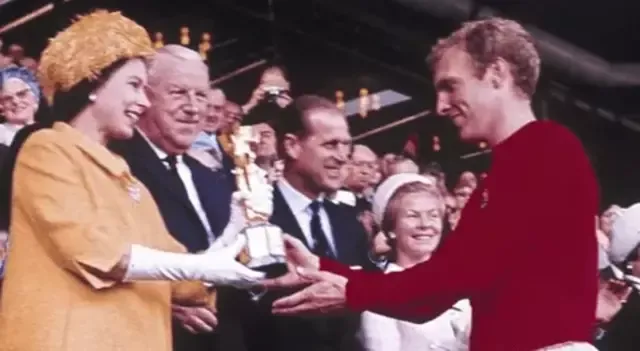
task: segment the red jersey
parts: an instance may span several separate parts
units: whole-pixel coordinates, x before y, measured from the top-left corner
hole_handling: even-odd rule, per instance
[[[399,319],[422,322],[432,319],[451,307],[457,300],[469,298],[472,306],[470,351],[529,351],[568,341],[591,342],[594,329],[597,294],[597,247],[594,218],[598,210],[598,186],[593,170],[580,142],[569,130],[553,122],[537,121],[526,125],[493,149],[493,162],[488,176],[475,190],[463,211],[459,224],[430,260],[405,271],[389,274],[354,271],[327,259],[321,259],[321,269],[341,274],[349,279],[346,290],[348,308],[357,311],[371,311]]]

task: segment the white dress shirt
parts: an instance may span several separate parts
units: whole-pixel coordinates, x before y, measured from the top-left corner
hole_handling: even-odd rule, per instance
[[[197,189],[193,180],[191,171],[185,163],[182,154],[175,157],[177,161],[176,168],[179,176],[186,190],[188,198],[202,223],[206,231],[209,243],[213,243],[215,240],[215,236],[213,233],[205,211],[200,200]],[[169,171],[170,165],[165,161],[168,156],[168,154],[162,150],[148,139],[144,133],[139,132],[151,147],[154,152],[162,162]]]
[[[363,312],[362,317],[361,328],[359,334],[359,338],[365,350],[370,351],[405,351],[434,350],[459,351],[468,350],[468,340],[471,323],[471,307],[468,300],[461,300],[435,319],[423,324],[416,324],[395,319],[371,312]],[[391,262],[384,273],[403,271],[401,267]]]
[[[23,125],[16,125],[7,123],[4,123],[0,124],[0,144],[4,144],[5,145],[10,146],[14,138],[18,131],[24,127]]]
[[[282,177],[277,184],[286,202],[291,210],[301,229],[309,247],[313,248],[314,241],[312,236],[310,223],[312,216],[311,204],[314,200],[310,199],[306,196],[297,190]],[[334,255],[337,253],[333,234],[329,217],[323,206],[321,206],[319,212],[320,220],[323,231],[326,236],[329,245]],[[324,198],[322,196],[318,201]]]

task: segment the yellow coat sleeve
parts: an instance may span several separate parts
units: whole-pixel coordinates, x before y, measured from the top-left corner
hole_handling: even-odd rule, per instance
[[[113,270],[130,248],[130,244],[122,239],[126,238],[102,211],[99,216],[97,200],[100,189],[88,189],[83,181],[82,162],[74,160],[73,151],[45,133],[37,133],[30,137],[19,154],[14,174],[13,195],[14,206],[19,206],[30,215],[32,224],[44,241],[48,241],[46,247],[52,248],[50,253],[62,267],[74,273],[96,289],[111,287],[118,282],[104,278],[105,274]]]
[[[173,282],[171,286],[172,296],[172,303],[184,306],[207,306],[215,308],[216,306],[216,293],[214,289],[207,288],[202,282],[196,281],[181,281],[177,282]],[[164,242],[166,250],[173,252],[186,252],[186,248],[171,236],[168,233]]]
[[[216,295],[215,290],[207,288],[202,282],[196,281],[177,281],[171,283],[171,299],[174,304],[185,306],[207,306],[215,308],[216,300]],[[179,242],[168,232],[160,211],[155,202],[149,212],[148,222],[157,224],[151,229],[157,236],[155,242],[158,248],[165,251],[183,253],[187,252],[186,248]]]

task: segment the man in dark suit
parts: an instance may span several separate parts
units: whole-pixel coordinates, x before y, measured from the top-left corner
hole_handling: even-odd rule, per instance
[[[169,232],[191,252],[205,251],[222,233],[229,220],[232,190],[221,174],[214,172],[186,153],[201,130],[203,115],[207,107],[209,86],[208,68],[202,61],[198,53],[180,46],[168,45],[158,51],[149,63],[149,84],[148,95],[152,105],[138,123],[138,130],[132,139],[112,144],[111,149],[125,158],[135,176],[149,189],[159,208]],[[174,327],[174,351],[200,351],[220,349],[215,347],[224,333],[218,328],[217,312],[213,306],[209,308],[197,308],[173,305]],[[218,290],[218,304],[224,298]],[[218,331],[217,335],[211,333],[214,329]]]
[[[368,269],[374,267],[368,258],[368,248],[367,237],[353,210],[330,201],[325,194],[333,194],[343,186],[344,175],[343,170],[351,152],[351,137],[345,116],[332,102],[317,96],[303,96],[296,99],[285,109],[276,126],[279,154],[283,156],[285,162],[283,178],[276,183],[274,194],[274,211],[271,218],[272,223],[281,227],[283,231],[298,238],[317,254],[335,258],[343,263]],[[355,336],[360,316],[320,318],[276,317],[270,315],[269,324],[261,331],[267,338],[262,349],[287,350],[358,350],[358,345]]]

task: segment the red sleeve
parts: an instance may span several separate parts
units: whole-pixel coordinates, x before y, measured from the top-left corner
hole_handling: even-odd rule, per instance
[[[363,274],[349,277],[346,291],[348,308],[357,311],[371,311],[387,315],[394,318],[415,320],[428,320],[435,317],[453,305],[457,300],[484,293],[495,287],[507,269],[512,269],[511,263],[516,262],[520,250],[526,250],[529,242],[538,238],[530,233],[545,233],[546,221],[540,217],[548,213],[562,213],[566,211],[567,201],[581,201],[572,194],[569,200],[563,190],[573,182],[582,183],[579,177],[593,177],[592,172],[586,172],[583,163],[586,158],[579,141],[563,128],[554,127],[541,142],[540,135],[533,139],[518,143],[512,152],[503,153],[500,159],[494,156],[494,164],[486,184],[487,192],[480,188],[474,193],[463,213],[458,227],[429,261],[402,272],[386,274]],[[585,194],[590,201],[592,194]]]
[[[352,269],[347,265],[341,263],[324,257],[320,257],[320,270],[329,272],[340,275],[349,279],[351,279],[357,276],[364,275],[371,272],[360,270],[356,270]]]

